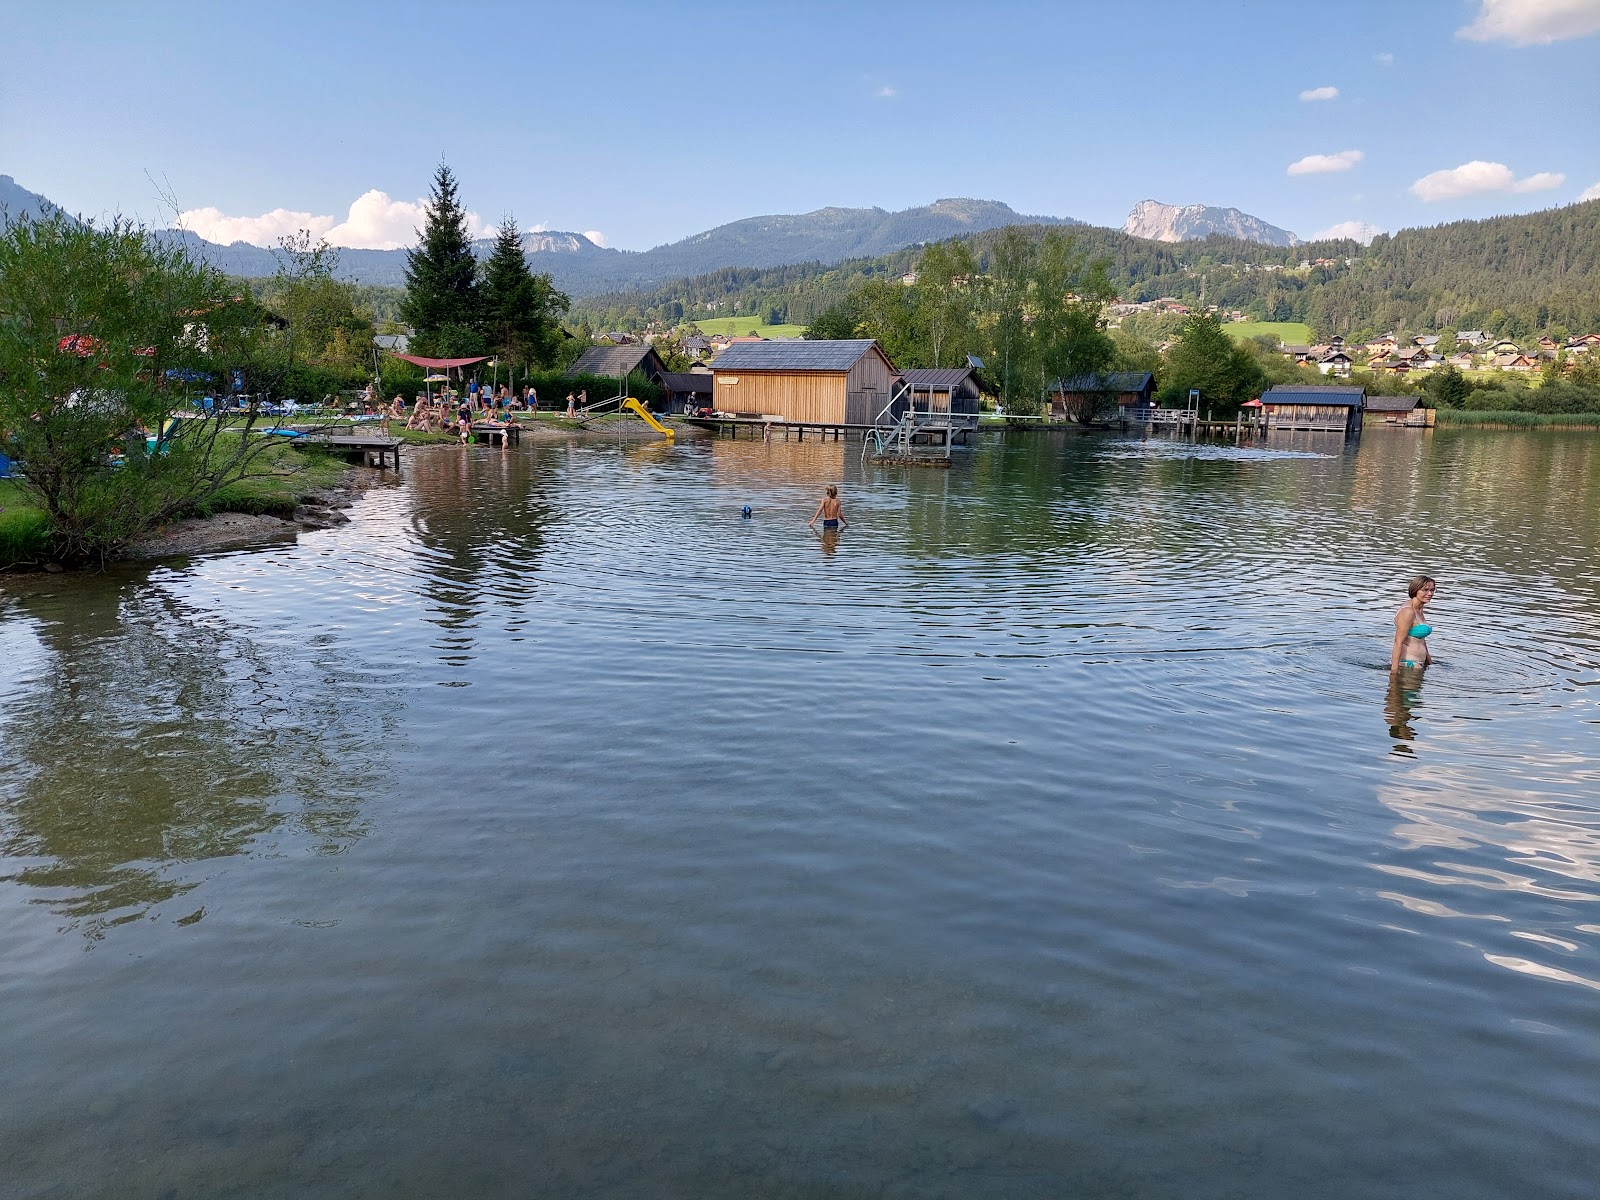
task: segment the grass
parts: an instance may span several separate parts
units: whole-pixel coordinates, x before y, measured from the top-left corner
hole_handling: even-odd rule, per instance
[[[1438,409],[1436,419],[1439,426],[1536,428],[1600,429],[1600,413],[1543,414],[1520,411],[1485,411]]]
[[[48,526],[44,513],[31,504],[20,487],[11,480],[0,480],[0,528],[0,568],[42,559],[49,547]]]
[[[326,454],[297,451],[286,442],[275,442],[257,463],[256,469],[266,468],[269,473],[233,483],[196,507],[191,515],[206,516],[224,512],[288,515],[310,492],[336,484],[350,469],[341,459]],[[47,560],[51,544],[46,516],[14,481],[0,479],[0,570]]]
[[[1273,336],[1285,344],[1309,345],[1312,341],[1312,330],[1307,324],[1295,322],[1247,322],[1225,322],[1222,327],[1229,336],[1242,341],[1265,335]]]
[[[796,338],[802,336],[805,326],[791,324],[765,325],[760,317],[752,316],[702,319],[692,321],[705,335],[728,334],[742,337],[753,331],[759,336],[769,338]]]

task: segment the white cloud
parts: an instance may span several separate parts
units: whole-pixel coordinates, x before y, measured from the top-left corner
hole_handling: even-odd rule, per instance
[[[898,95],[898,90],[890,85],[885,84],[876,89],[875,96],[879,98],[891,98]]]
[[[1395,65],[1395,55],[1390,52],[1382,52],[1375,55],[1374,59],[1379,65],[1387,67]]]
[[[1286,173],[1292,176],[1300,175],[1329,173],[1347,171],[1364,159],[1364,152],[1357,150],[1345,150],[1333,155],[1309,155],[1289,165]]]
[[[292,236],[302,230],[309,230],[314,237],[321,237],[332,227],[335,218],[279,208],[255,217],[229,217],[213,206],[180,212],[177,223],[179,227],[215,243],[226,245],[241,241],[263,247],[275,246],[280,238]]]
[[[1344,221],[1314,233],[1309,240],[1315,241],[1328,240],[1351,239],[1367,246],[1377,235],[1386,232],[1379,227],[1363,221]]]
[[[1299,92],[1299,99],[1304,102],[1310,102],[1331,100],[1336,98],[1341,94],[1336,86],[1321,86]]]
[[[1581,202],[1600,199],[1600,182],[1598,182],[1588,188],[1577,197],[1578,201]]]
[[[603,248],[606,247],[606,237],[601,231],[595,230],[583,231],[583,236],[596,245]]]
[[[1481,0],[1480,12],[1472,23],[1457,31],[1457,37],[1483,42],[1500,41],[1516,46],[1543,45],[1600,33],[1600,0]]]
[[[228,216],[212,206],[180,213],[178,225],[211,241],[227,244],[238,240],[265,247],[275,246],[281,237],[292,235],[303,229],[339,248],[394,249],[410,247],[416,243],[416,231],[423,224],[425,201],[396,201],[379,189],[371,189],[352,202],[342,223],[333,215],[321,215],[279,208],[258,216]],[[486,235],[487,227],[476,212],[467,212],[468,234],[475,238]]]
[[[1526,193],[1557,188],[1565,181],[1566,177],[1564,173],[1552,172],[1540,172],[1514,183],[1510,190],[1515,193]]]
[[[1489,192],[1504,192],[1524,193],[1557,187],[1566,178],[1562,173],[1540,172],[1518,181],[1509,167],[1501,163],[1475,160],[1452,169],[1433,172],[1414,182],[1409,191],[1423,202],[1433,202]]]

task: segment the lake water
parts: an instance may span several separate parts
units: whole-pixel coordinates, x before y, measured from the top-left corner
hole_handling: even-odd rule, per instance
[[[1600,1165],[1600,440],[1583,434],[1371,431],[1357,450],[1286,454],[1031,434],[987,442],[947,472],[862,468],[859,445],[725,442],[424,450],[355,507],[353,524],[273,547],[86,577],[8,579],[0,616],[0,1195],[18,1197],[440,1197],[1593,1197]],[[1386,666],[1393,613],[1417,570],[1439,577],[1428,678],[1391,689]],[[825,543],[803,525],[825,482],[842,481],[849,529]]]

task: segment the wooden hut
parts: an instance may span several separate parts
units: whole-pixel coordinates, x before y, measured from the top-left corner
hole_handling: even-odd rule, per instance
[[[666,372],[661,377],[661,383],[665,393],[667,411],[673,414],[680,414],[713,407],[713,395],[712,376],[709,372],[693,371],[681,373]]]
[[[651,346],[640,344],[596,346],[586,349],[566,372],[567,376],[590,375],[622,378],[636,371],[652,382],[659,383],[660,377],[666,373],[665,363]]]
[[[1384,425],[1414,428],[1433,427],[1435,414],[1433,409],[1420,407],[1416,396],[1372,396],[1366,398],[1364,414]]]
[[[1276,431],[1336,432],[1348,437],[1361,433],[1366,397],[1364,388],[1357,386],[1320,386],[1295,384],[1274,386],[1261,396],[1269,434]]]
[[[1049,417],[1053,420],[1088,421],[1117,410],[1123,420],[1147,420],[1154,388],[1154,376],[1147,372],[1108,372],[1089,374],[1057,380],[1051,387]]]
[[[897,404],[896,416],[902,415],[905,407],[909,406],[920,412],[939,412],[976,419],[980,408],[980,391],[973,366],[955,368],[909,369],[900,373],[900,380],[905,386],[904,404]]]
[[[732,344],[712,361],[713,407],[716,412],[751,417],[765,417],[801,424],[868,426],[891,400],[895,369],[874,339],[825,341],[761,341]]]

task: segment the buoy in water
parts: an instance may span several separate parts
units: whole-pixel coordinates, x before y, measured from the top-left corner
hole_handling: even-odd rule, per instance
[[[740,515],[742,519],[748,519],[752,517],[752,510],[750,505],[747,504],[742,507]]]

